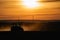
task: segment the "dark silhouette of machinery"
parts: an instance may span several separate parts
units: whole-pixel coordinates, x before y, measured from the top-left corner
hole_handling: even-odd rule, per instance
[[[11,31],[14,32],[19,32],[23,31],[23,27],[22,29],[21,27],[17,22],[15,25],[14,23],[11,27]]]

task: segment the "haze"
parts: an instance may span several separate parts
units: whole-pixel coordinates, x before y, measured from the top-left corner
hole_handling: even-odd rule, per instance
[[[22,3],[21,5],[21,0],[12,0],[14,1],[10,0],[0,0],[0,20],[60,20],[59,16],[60,18],[60,1],[58,0],[49,0],[50,1],[52,2],[48,2],[48,1],[48,0],[46,0],[47,2],[42,2],[38,1],[40,4],[41,5],[43,5],[38,7],[38,8],[32,9],[24,8]],[[44,1],[45,1],[45,0],[44,0]]]

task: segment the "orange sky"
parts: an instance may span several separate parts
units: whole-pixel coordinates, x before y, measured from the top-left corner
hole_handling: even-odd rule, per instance
[[[7,1],[9,0],[0,0],[0,20],[18,20],[19,17],[19,20],[60,20],[59,16],[60,18],[60,10],[59,12],[60,8],[59,4],[60,6],[60,1],[52,2],[39,2],[44,6],[41,6],[35,9],[29,9],[23,8],[21,3],[20,2],[22,1],[17,0],[11,1],[13,0]],[[53,14],[54,14],[54,15],[53,16]]]

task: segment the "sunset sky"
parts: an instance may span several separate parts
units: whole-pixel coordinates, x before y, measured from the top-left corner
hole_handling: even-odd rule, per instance
[[[0,0],[0,20],[60,20],[60,1],[58,0],[37,0],[38,5],[39,3],[38,7],[32,8],[28,8],[26,5],[25,7],[23,3],[21,3],[25,0],[21,1],[23,0]],[[28,3],[29,3],[29,2],[28,1]]]

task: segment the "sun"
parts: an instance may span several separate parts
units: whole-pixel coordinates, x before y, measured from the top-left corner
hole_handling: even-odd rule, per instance
[[[37,0],[22,0],[22,5],[23,3],[24,7],[31,8],[35,8],[39,6],[39,2],[38,4]]]

